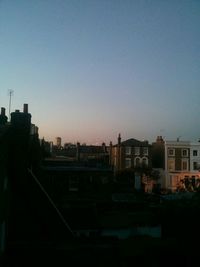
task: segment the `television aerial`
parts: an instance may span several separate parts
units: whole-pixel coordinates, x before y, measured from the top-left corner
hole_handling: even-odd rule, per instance
[[[11,100],[14,93],[14,90],[10,89],[8,90],[9,100],[9,120],[10,122],[11,110]]]

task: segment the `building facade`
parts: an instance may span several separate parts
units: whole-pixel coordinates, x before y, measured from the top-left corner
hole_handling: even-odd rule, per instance
[[[121,137],[119,133],[118,139],[118,143],[114,146],[110,145],[110,152],[111,164],[116,172],[120,171],[129,170],[133,170],[145,168],[150,168],[151,166],[151,147],[148,142],[149,141],[140,141],[132,138],[125,141],[121,142]]]
[[[165,141],[165,188],[166,188],[172,191],[194,191],[199,187],[200,171],[199,173],[200,165],[200,142],[196,142],[182,141],[176,140],[178,141]]]

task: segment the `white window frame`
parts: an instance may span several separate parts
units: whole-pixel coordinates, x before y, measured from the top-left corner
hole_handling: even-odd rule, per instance
[[[175,149],[173,148],[168,148],[168,156],[175,156]],[[169,152],[172,151],[172,154]]]

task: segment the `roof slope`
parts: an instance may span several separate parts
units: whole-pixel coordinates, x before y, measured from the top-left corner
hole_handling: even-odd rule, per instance
[[[137,146],[139,147],[144,146],[148,146],[148,144],[149,146],[148,141],[140,141],[136,139],[132,138],[127,140],[126,140],[122,142],[121,143],[122,146],[133,146],[137,147]]]

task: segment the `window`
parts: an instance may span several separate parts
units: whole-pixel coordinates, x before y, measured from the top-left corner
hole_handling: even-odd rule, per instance
[[[193,156],[198,156],[198,151],[197,150],[193,150]]]
[[[175,156],[175,149],[168,149],[168,155],[171,156]]]
[[[188,155],[188,150],[186,149],[182,149],[182,155],[183,157],[187,157]]]
[[[143,147],[143,155],[148,155],[148,147]]]
[[[131,168],[131,159],[130,158],[126,158],[125,161],[125,168]]]
[[[197,162],[193,162],[193,168],[194,170],[198,170],[198,166]]]
[[[188,161],[186,160],[182,160],[182,169],[183,171],[187,171],[188,169]]]
[[[137,157],[135,159],[135,167],[140,167],[140,159],[141,158]]]
[[[140,148],[139,147],[135,147],[135,155],[140,155]]]
[[[173,159],[169,159],[168,162],[168,170],[170,171],[174,171],[175,169],[175,160]]]
[[[146,158],[142,158],[142,166],[147,166],[148,164],[148,159]]]
[[[131,147],[125,147],[125,154],[127,155],[131,155]]]

